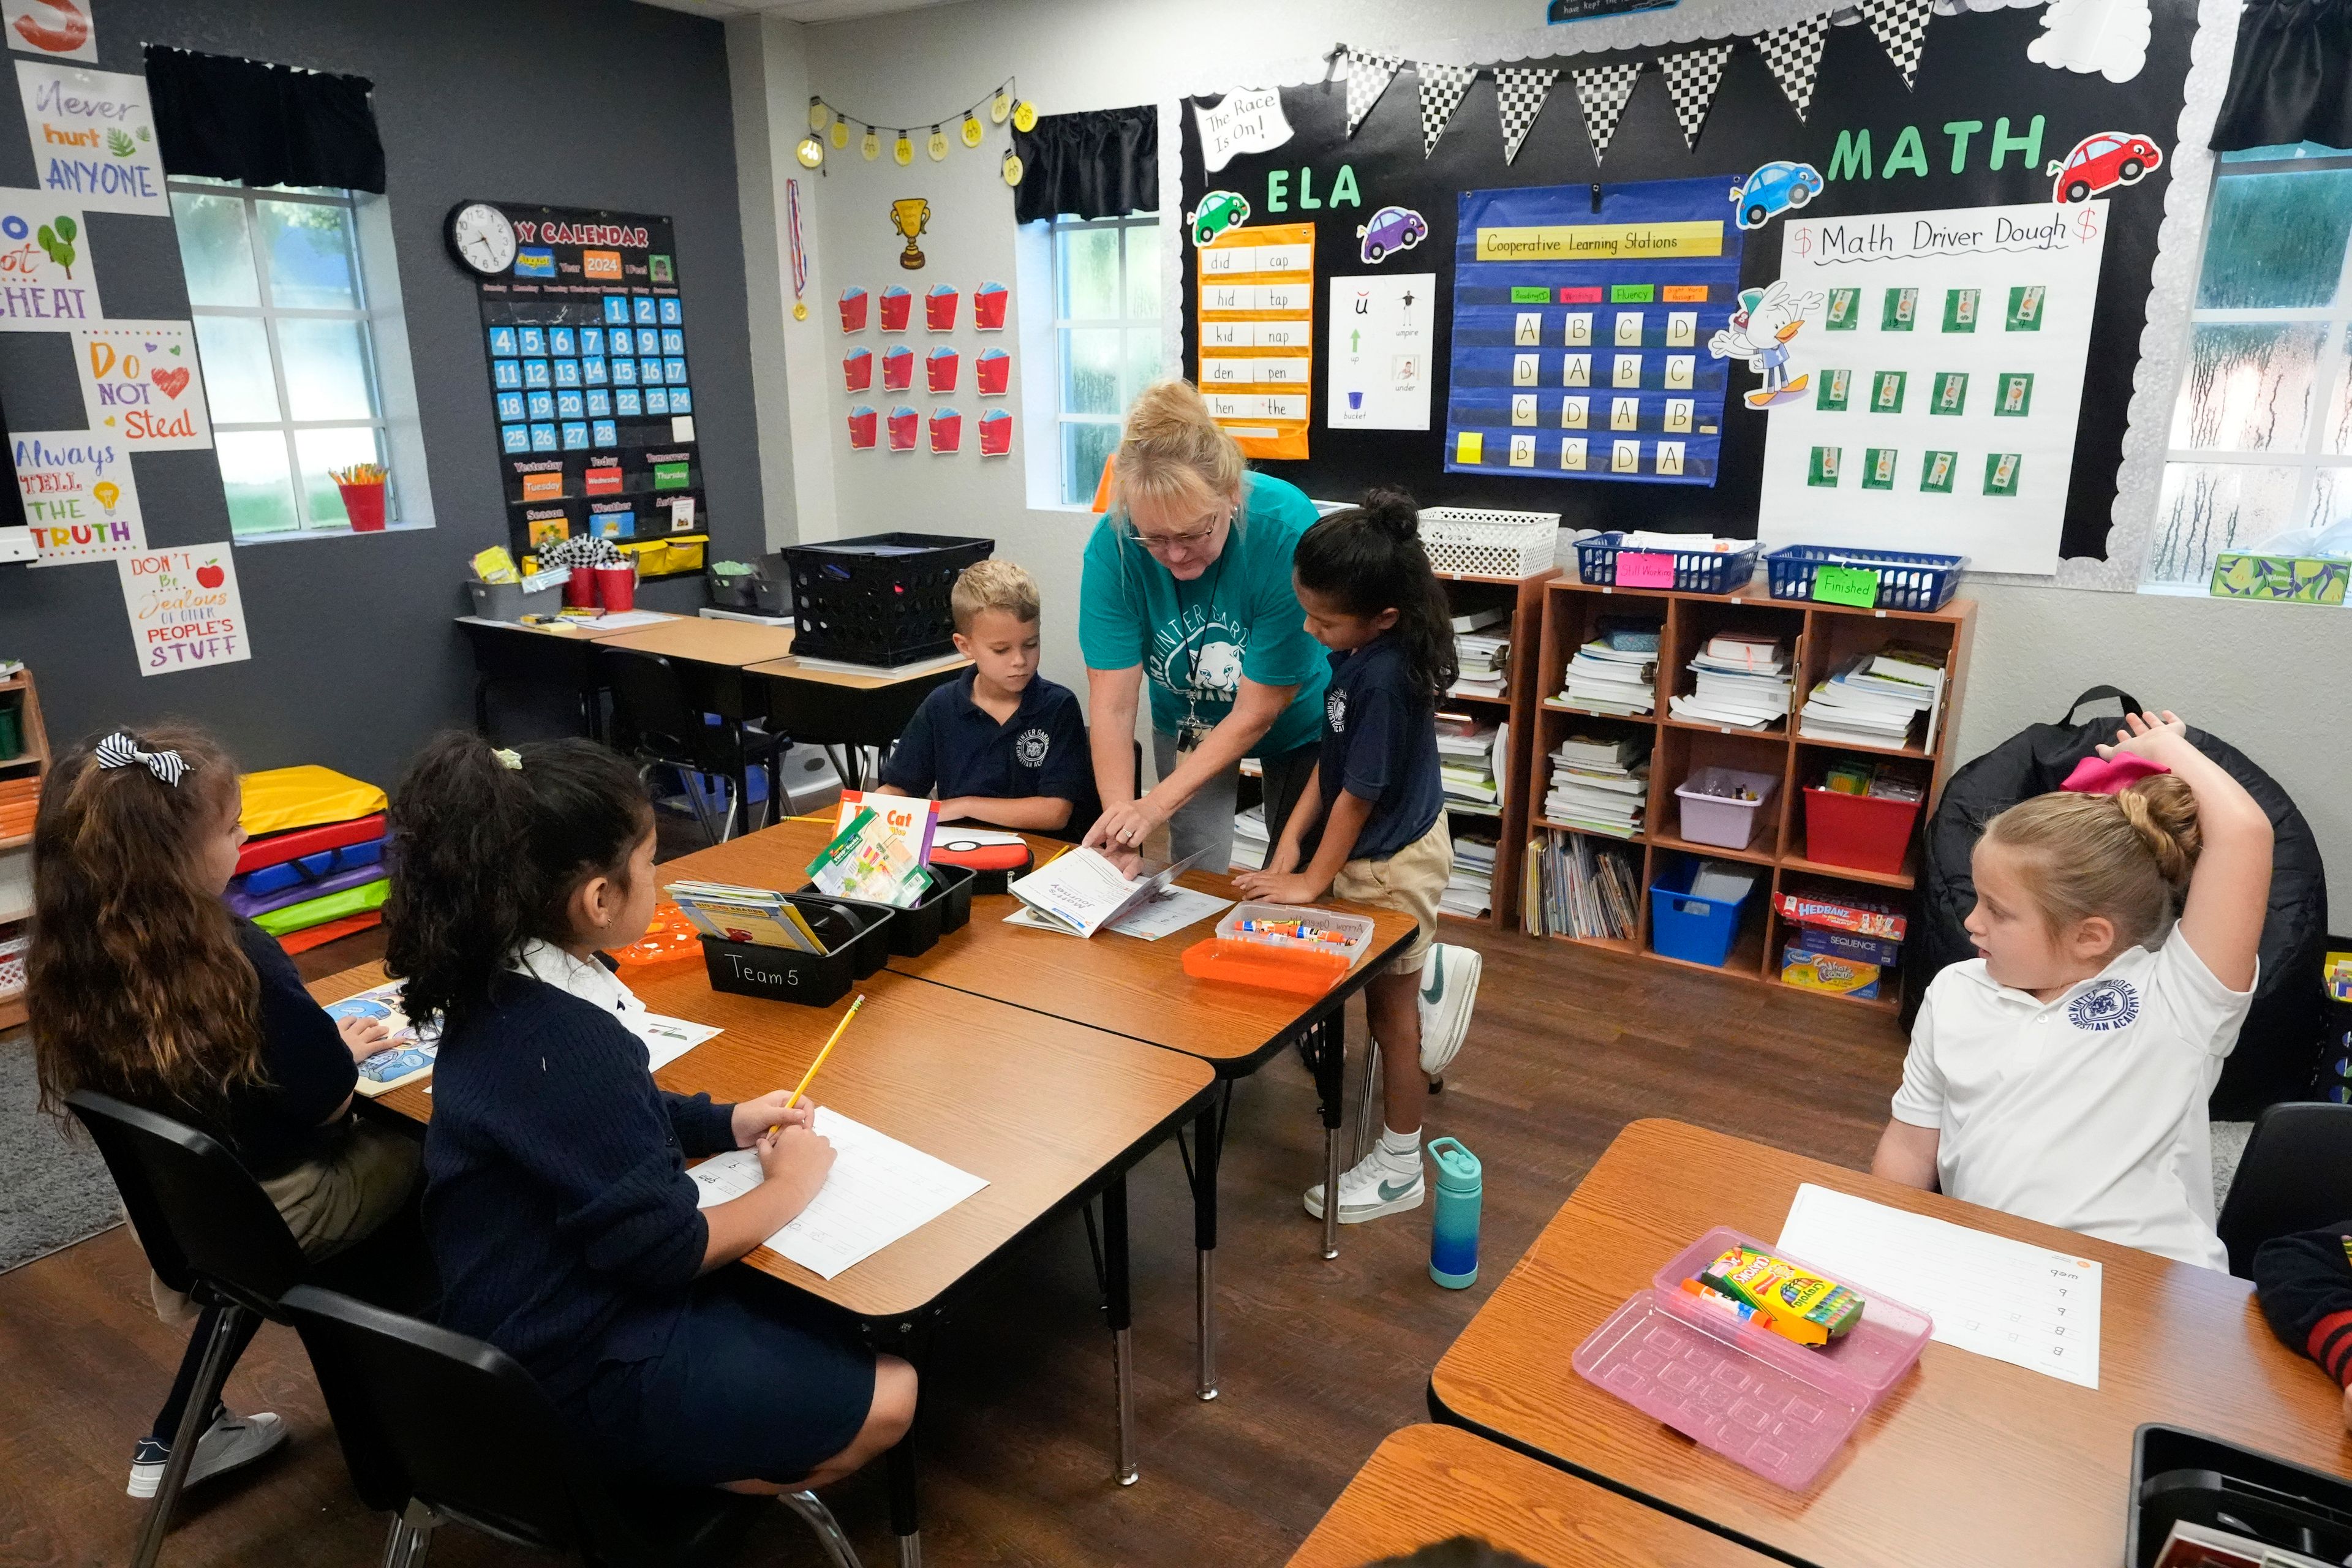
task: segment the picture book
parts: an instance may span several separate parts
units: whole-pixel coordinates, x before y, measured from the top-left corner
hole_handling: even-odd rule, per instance
[[[914,905],[933,884],[921,858],[929,850],[930,823],[935,819],[935,807],[929,802],[908,803],[925,807],[919,824],[914,814],[902,814],[900,826],[894,826],[884,811],[866,805],[850,806],[845,802],[848,814],[836,836],[806,868],[816,887],[824,893],[905,908]],[[875,797],[895,803],[905,797]],[[901,831],[902,826],[915,831],[916,837]]]
[[[730,942],[784,948],[818,955],[827,951],[797,907],[776,890],[697,881],[684,881],[666,886],[662,891],[677,904],[681,914],[705,936]]]
[[[372,1099],[431,1075],[437,1052],[437,1028],[421,1031],[411,1023],[402,1004],[402,984],[392,981],[327,1005],[324,1010],[335,1019],[356,1018],[381,1022],[390,1032],[383,1048],[359,1064],[356,1091]]]
[[[1138,878],[1127,878],[1105,857],[1093,849],[1078,848],[1063,853],[1040,869],[1010,884],[1008,889],[1025,907],[1012,919],[1088,938],[1106,926],[1114,924],[1169,888],[1176,877],[1192,866],[1205,850]]]

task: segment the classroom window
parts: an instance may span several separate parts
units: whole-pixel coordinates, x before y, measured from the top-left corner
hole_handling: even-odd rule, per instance
[[[2191,318],[2186,370],[2169,428],[2165,480],[2142,582],[2157,591],[2204,592],[2220,552],[2252,549],[2289,529],[2322,531],[2352,520],[2352,153],[2305,143],[2222,153],[2218,163],[2206,244]]]
[[[1156,214],[1139,214],[1121,218],[1096,220],[1055,218],[1050,231],[1056,359],[1060,502],[1082,506],[1090,503],[1106,459],[1117,447],[1125,411],[1140,391],[1161,374],[1159,220]]]
[[[339,189],[244,186],[227,182],[176,177],[168,183],[233,537],[240,542],[350,531],[333,470],[367,462],[388,468],[387,524],[430,527],[432,520],[415,426],[415,395],[383,198]]]

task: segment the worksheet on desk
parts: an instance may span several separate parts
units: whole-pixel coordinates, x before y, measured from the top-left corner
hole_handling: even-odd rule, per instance
[[[621,1021],[635,1034],[647,1047],[649,1059],[648,1070],[656,1072],[698,1045],[723,1032],[720,1027],[649,1013],[628,1012],[619,1015]]]
[[[829,1280],[982,1191],[989,1183],[830,1110],[819,1110],[814,1129],[832,1142],[837,1156],[825,1183],[803,1213],[766,1240],[770,1248]],[[709,1207],[744,1194],[759,1184],[763,1176],[754,1150],[735,1150],[702,1163],[688,1172],[698,1186],[698,1207]]]
[[[1874,1289],[1931,1314],[1934,1340],[2093,1389],[2097,1389],[2103,1266],[2092,1259],[2046,1249],[1807,1184],[1801,1185],[1778,1244],[1791,1256],[1852,1283],[1866,1296]]]

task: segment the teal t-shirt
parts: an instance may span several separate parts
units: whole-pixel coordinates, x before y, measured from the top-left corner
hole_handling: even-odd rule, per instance
[[[1090,668],[1110,670],[1142,666],[1149,684],[1153,728],[1178,735],[1188,714],[1213,726],[1229,713],[1243,677],[1264,685],[1297,687],[1291,702],[1250,754],[1274,755],[1318,743],[1328,668],[1327,650],[1304,630],[1304,615],[1292,586],[1292,559],[1298,538],[1318,517],[1313,504],[1297,487],[1262,474],[1245,475],[1244,503],[1220,556],[1198,579],[1181,583],[1107,516],[1097,523],[1085,553],[1079,625],[1082,656]]]

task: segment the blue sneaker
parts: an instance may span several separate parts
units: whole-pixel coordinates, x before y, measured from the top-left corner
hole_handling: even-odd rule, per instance
[[[241,1417],[224,1408],[198,1440],[196,1453],[183,1484],[187,1488],[254,1462],[279,1445],[288,1435],[280,1416],[266,1412]],[[171,1453],[170,1446],[145,1436],[137,1445],[128,1483],[128,1494],[134,1499],[152,1499],[158,1492]]]

